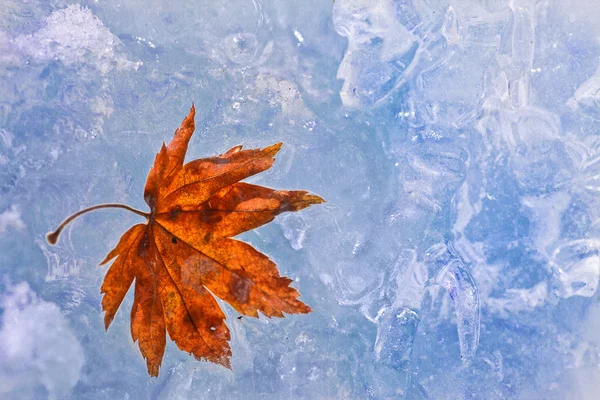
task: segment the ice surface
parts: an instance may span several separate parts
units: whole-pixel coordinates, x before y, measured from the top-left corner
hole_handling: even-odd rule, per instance
[[[135,399],[157,398],[298,399],[596,399],[600,359],[598,290],[600,267],[600,6],[591,0],[292,0],[171,1],[3,0],[0,7],[0,398]],[[232,334],[233,371],[198,361],[169,344],[159,379],[149,379],[136,345],[130,339],[128,315],[132,300],[129,293],[107,334],[103,329],[99,288],[106,268],[96,265],[137,216],[114,210],[90,214],[69,227],[55,248],[45,244],[44,235],[72,211],[101,202],[123,202],[143,209],[141,193],[149,166],[162,141],[168,140],[193,101],[197,109],[197,132],[190,145],[189,158],[215,154],[239,144],[250,148],[285,142],[273,169],[250,180],[270,187],[306,189],[327,199],[326,204],[277,218],[274,223],[241,236],[276,261],[315,312],[283,319],[243,318],[224,304]]]
[[[79,5],[73,5],[61,10],[57,10],[50,14],[41,28],[31,35],[20,35],[13,40],[14,45],[27,57],[37,62],[58,61],[68,67],[79,65],[92,65],[101,75],[105,75],[114,69],[134,69],[139,67],[140,62],[134,63],[119,55],[115,51],[119,44],[119,40],[114,36],[90,10]]]
[[[0,234],[5,234],[11,230],[23,230],[25,226],[21,218],[21,212],[17,207],[13,205],[10,209],[5,210],[4,212],[0,213]]]
[[[438,279],[441,285],[446,289],[454,304],[458,331],[461,357],[465,363],[470,363],[475,355],[479,343],[480,329],[480,318],[479,297],[476,285],[473,278],[461,262],[457,260],[453,260],[441,271]]]
[[[29,287],[26,282],[15,285],[4,285],[5,292],[1,303],[0,354],[2,361],[0,365],[0,395],[4,398],[36,398],[42,395],[52,399],[62,398],[70,392],[79,380],[84,361],[84,351],[58,306],[40,299]]]

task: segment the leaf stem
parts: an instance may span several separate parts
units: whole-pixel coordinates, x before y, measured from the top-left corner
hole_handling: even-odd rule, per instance
[[[101,204],[86,208],[77,212],[73,214],[67,218],[59,225],[55,231],[46,234],[46,238],[49,244],[54,245],[56,244],[61,233],[64,228],[71,222],[75,219],[84,214],[98,209],[109,208],[120,208],[125,209],[143,217],[148,218],[150,217],[150,214],[144,212],[123,204],[113,203],[109,203],[107,204]]]

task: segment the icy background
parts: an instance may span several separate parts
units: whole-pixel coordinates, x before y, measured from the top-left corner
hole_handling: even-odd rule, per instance
[[[600,274],[600,8],[599,0],[224,0],[160,0],[1,0],[0,5],[0,399],[596,399],[600,390],[600,305],[597,292]],[[117,210],[96,212],[74,223],[55,248],[46,245],[43,235],[76,209],[102,202],[122,202],[144,209],[142,191],[148,169],[162,141],[168,141],[194,101],[198,111],[188,159],[216,154],[241,143],[250,148],[285,142],[274,168],[251,180],[274,188],[307,189],[325,198],[329,203],[283,217],[242,237],[276,261],[282,273],[293,278],[313,313],[281,319],[243,319],[225,305],[232,334],[233,370],[197,361],[169,343],[159,379],[151,379],[129,332],[130,293],[107,334],[103,329],[99,288],[106,268],[96,266],[129,226],[140,221],[138,216]]]

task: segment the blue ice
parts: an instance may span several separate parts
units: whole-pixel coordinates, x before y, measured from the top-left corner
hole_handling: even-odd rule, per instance
[[[150,0],[3,0],[0,4],[0,399],[189,399],[596,399],[600,377],[600,135],[600,8],[596,0],[232,0],[228,1]],[[43,236],[71,212],[100,202],[123,202],[143,209],[142,187],[154,156],[195,102],[197,128],[187,157],[212,156],[240,143],[250,148],[285,142],[273,168],[251,181],[270,187],[310,190],[328,200],[325,205],[278,217],[275,222],[240,237],[271,257],[315,311],[282,319],[244,318],[222,303],[232,335],[232,371],[197,360],[169,343],[159,378],[151,379],[129,331],[130,292],[108,332],[103,331],[99,288],[106,269],[96,265],[138,216],[112,211],[93,213],[69,226],[57,246],[48,246]]]

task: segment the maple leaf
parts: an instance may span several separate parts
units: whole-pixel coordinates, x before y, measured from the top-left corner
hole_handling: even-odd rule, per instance
[[[144,198],[151,211],[146,213],[121,204],[102,204],[79,211],[68,218],[54,231],[46,235],[49,244],[55,244],[63,228],[78,216],[93,210],[113,207],[126,209],[146,218],[147,223],[135,225],[125,232],[114,249],[109,252],[101,265],[114,259],[107,272],[101,288],[105,328],[109,327],[131,285],[135,282],[134,299],[131,314],[131,333],[147,363],[148,374],[158,376],[166,344],[166,331],[181,350],[191,353],[198,359],[214,362],[230,368],[230,332],[225,322],[225,316],[214,296],[222,299],[243,315],[258,317],[258,311],[268,317],[284,317],[284,313],[308,313],[312,309],[298,299],[299,292],[290,286],[291,279],[280,276],[274,262],[248,244],[231,237],[272,221],[277,214],[287,211],[297,211],[325,200],[304,191],[276,190],[241,182],[245,178],[269,169],[282,142],[262,149],[245,150],[238,146],[217,157],[194,160],[184,165],[188,143],[195,129],[194,120],[195,110],[194,105],[167,147],[163,144],[148,175],[144,191]]]

